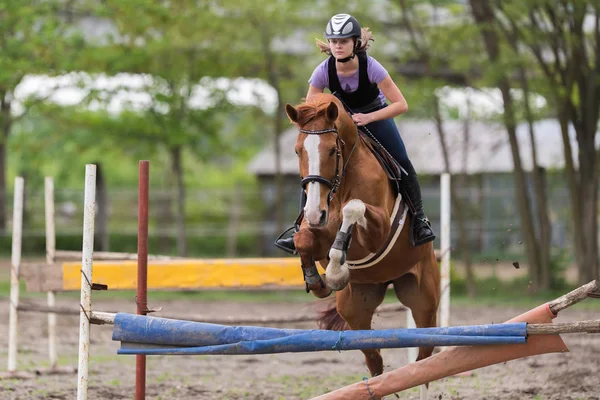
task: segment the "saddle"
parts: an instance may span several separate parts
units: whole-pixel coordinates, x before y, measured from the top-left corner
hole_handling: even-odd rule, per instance
[[[381,166],[386,173],[389,179],[397,185],[399,185],[398,181],[400,181],[403,169],[399,164],[389,153],[383,146],[361,130],[359,128],[359,137],[379,162]]]
[[[379,162],[391,182],[396,188],[396,193],[401,193],[404,201],[410,209],[411,213],[415,214],[415,208],[411,202],[410,197],[406,194],[399,181],[402,179],[402,173],[407,173],[381,144],[376,141],[360,129],[359,130],[359,138],[371,152]]]

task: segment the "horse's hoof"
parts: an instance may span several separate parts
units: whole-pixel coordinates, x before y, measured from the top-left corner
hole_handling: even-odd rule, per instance
[[[336,291],[340,291],[344,289],[347,285],[349,281],[350,275],[349,270],[347,264],[343,264],[339,269],[339,272],[336,274],[331,274],[328,268],[327,279],[327,284],[332,290]]]

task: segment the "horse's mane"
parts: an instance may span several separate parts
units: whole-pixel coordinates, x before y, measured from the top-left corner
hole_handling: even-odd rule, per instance
[[[327,109],[331,102],[335,102],[338,107],[338,117],[336,121],[340,127],[349,125],[353,125],[350,117],[337,97],[327,93],[320,93],[312,96],[303,103],[297,106],[296,109],[298,113],[298,120],[295,122],[300,126],[304,126],[312,121],[325,116]]]

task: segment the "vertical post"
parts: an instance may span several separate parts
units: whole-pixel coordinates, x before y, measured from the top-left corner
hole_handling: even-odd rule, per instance
[[[142,315],[147,315],[147,272],[148,250],[148,209],[149,187],[149,161],[139,161],[139,168],[138,203],[138,267],[137,294],[136,300],[137,304],[137,314]],[[136,355],[136,400],[140,400],[145,399],[146,359],[146,355]]]
[[[81,283],[80,316],[79,352],[78,369],[78,381],[77,400],[87,400],[88,394],[89,361],[90,347],[90,318],[92,313],[91,294],[93,254],[94,242],[95,197],[96,173],[96,166],[89,163],[86,167],[85,186],[82,255],[82,272]]]
[[[16,177],[14,183],[14,196],[12,234],[11,266],[10,295],[9,330],[8,372],[15,372],[17,361],[17,336],[18,314],[17,310],[19,301],[19,269],[21,260],[22,238],[22,232],[24,188],[24,181],[22,177]]]
[[[52,177],[45,177],[45,204],[46,248],[46,261],[49,269],[55,261],[55,230],[54,217],[55,213],[54,200],[54,186]],[[50,365],[50,369],[55,369],[57,365],[56,334],[56,313],[48,313],[48,345]],[[55,304],[55,293],[50,290],[47,294],[47,302],[50,309],[54,308]]]
[[[416,324],[413,317],[411,309],[407,307],[405,312],[406,314],[406,325],[408,329],[411,329],[416,328]],[[419,348],[417,347],[409,347],[407,351],[408,351],[408,363],[412,363],[415,362],[418,356]]]
[[[442,255],[441,264],[441,293],[440,326],[444,327],[449,326],[450,312],[450,265],[451,243],[450,239],[451,209],[451,201],[450,190],[451,178],[449,173],[443,173],[441,176],[441,251]]]

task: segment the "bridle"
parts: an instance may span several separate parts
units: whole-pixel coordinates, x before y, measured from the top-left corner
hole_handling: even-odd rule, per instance
[[[327,186],[330,190],[328,196],[328,206],[341,184],[341,181],[345,173],[349,161],[358,143],[358,136],[348,157],[345,161],[340,172],[340,161],[342,157],[342,151],[346,143],[339,136],[337,127],[334,123],[334,128],[328,128],[320,130],[315,130],[299,129],[300,132],[309,135],[321,135],[329,133],[335,133],[336,137],[336,169],[334,178],[331,181],[320,175],[308,175],[301,180],[301,186],[305,191],[307,183],[316,182],[321,183]]]

